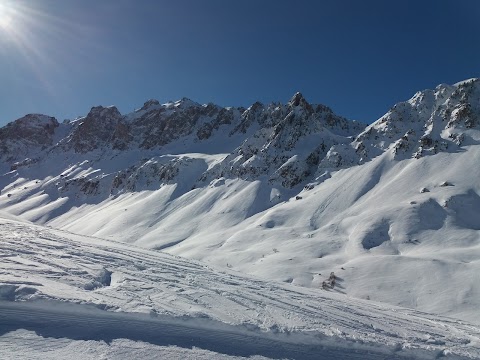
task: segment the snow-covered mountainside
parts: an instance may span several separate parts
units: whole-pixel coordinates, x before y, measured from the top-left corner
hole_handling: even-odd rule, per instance
[[[286,104],[254,104],[247,109],[198,104],[188,99],[162,104],[155,100],[148,101],[137,111],[123,116],[115,107],[93,107],[87,116],[62,123],[45,115],[28,115],[0,129],[0,209],[30,221],[79,234],[119,240],[259,276],[356,298],[366,299],[455,317],[480,324],[480,169],[480,80],[473,79],[450,86],[443,84],[432,90],[421,91],[408,101],[396,105],[380,119],[368,126],[336,116],[327,106],[309,104],[299,92]],[[332,288],[328,280],[331,271],[343,280]]]
[[[472,359],[480,357],[480,328],[464,322],[323,291],[256,279],[227,269],[221,269],[166,254],[121,243],[81,236],[28,223],[0,213],[0,249],[2,256],[0,268],[0,358],[23,358],[64,359],[69,357],[122,359],[139,358],[235,359],[243,358],[264,359],[436,359],[440,357],[454,359]]]

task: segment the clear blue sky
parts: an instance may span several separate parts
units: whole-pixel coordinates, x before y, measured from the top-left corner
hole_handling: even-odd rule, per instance
[[[225,106],[248,106],[257,100],[264,102],[278,101],[285,102],[297,91],[301,91],[309,102],[326,104],[340,115],[366,122],[373,122],[395,103],[409,98],[418,90],[435,87],[439,83],[453,83],[468,78],[480,76],[480,0],[335,1],[275,0],[0,0],[0,125],[29,113],[37,112],[56,116],[59,121],[85,114],[95,105],[116,105],[122,113],[130,112],[152,97],[164,102],[186,96],[201,103],[213,102]]]

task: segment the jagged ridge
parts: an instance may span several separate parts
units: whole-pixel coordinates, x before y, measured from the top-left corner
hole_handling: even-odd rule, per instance
[[[207,142],[210,138],[225,137],[235,139],[229,148],[230,154],[223,161],[199,176],[200,183],[222,177],[240,177],[250,180],[265,176],[287,188],[316,179],[333,170],[364,163],[386,151],[392,151],[396,157],[419,157],[443,151],[455,150],[469,139],[468,130],[479,126],[479,80],[473,79],[453,86],[443,84],[432,90],[421,91],[408,101],[397,104],[378,120],[365,128],[361,123],[350,121],[336,115],[325,105],[310,105],[300,93],[295,94],[286,105],[276,104],[264,105],[258,102],[247,108],[224,108],[211,104],[201,105],[186,98],[161,105],[157,100],[150,100],[132,114],[121,115],[116,107],[94,106],[86,117],[60,124],[52,117],[32,114],[11,123],[0,130],[0,159],[13,170],[42,160],[48,161],[48,153],[69,152],[86,155],[100,150],[107,157],[117,152],[137,149],[152,150],[152,155],[161,155],[165,147],[183,140],[198,143]],[[124,175],[134,168],[138,169],[144,166],[145,160],[137,159],[122,169],[115,169]],[[164,168],[151,172],[161,182],[164,178]],[[117,175],[112,188],[117,188],[121,185]],[[135,186],[130,185],[125,190],[133,190]]]

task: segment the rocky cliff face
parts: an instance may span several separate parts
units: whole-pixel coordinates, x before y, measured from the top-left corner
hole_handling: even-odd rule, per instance
[[[419,158],[423,156],[446,151],[456,151],[465,141],[469,142],[479,140],[472,139],[468,130],[480,127],[480,79],[472,79],[452,86],[444,84],[439,85],[433,90],[426,90],[418,92],[408,101],[396,104],[382,117],[359,134],[353,143],[362,162],[367,161],[388,149],[392,150],[396,156],[401,158],[410,157]]]
[[[37,114],[30,114],[8,124],[4,127],[0,129],[0,159],[13,166],[17,161],[23,161],[31,156],[35,156],[39,152],[44,151],[53,144],[53,137],[55,129],[60,125],[54,117]]]
[[[226,109],[212,104],[205,105],[201,105],[185,98],[176,102],[160,105],[158,101],[154,100],[147,101],[140,110],[130,116],[129,122],[133,137],[136,139],[138,147],[148,149],[158,148],[180,138],[192,135],[201,141],[209,138],[222,125],[230,125],[239,114],[239,110],[230,108]]]
[[[92,108],[88,114],[73,131],[70,136],[69,143],[77,153],[86,153],[96,149],[108,146],[115,148],[126,148],[130,138],[127,127],[123,122],[123,117],[115,106],[109,107],[96,106]]]
[[[328,107],[321,105],[310,105],[301,94],[297,93],[286,105],[272,105],[265,107],[257,102],[243,114],[242,130],[254,123],[250,118],[256,118],[260,128],[250,136],[223,161],[209,172],[204,174],[204,179],[210,179],[218,177],[239,177],[252,180],[261,176],[268,176],[270,182],[280,182],[285,188],[291,188],[309,179],[318,172],[318,166],[327,154],[330,148],[336,144],[347,144],[351,142],[351,137],[363,129],[361,124],[347,120],[334,114]]]

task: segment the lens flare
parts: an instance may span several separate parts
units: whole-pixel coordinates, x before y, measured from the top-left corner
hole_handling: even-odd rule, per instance
[[[93,63],[92,59],[106,46],[98,40],[95,24],[76,21],[75,15],[68,11],[68,6],[57,6],[62,2],[44,2],[33,0],[0,0],[0,60],[9,64],[9,68],[16,69],[23,79],[37,85],[40,91],[47,93],[53,96],[59,95],[58,84],[64,84],[57,79],[64,78],[69,71],[75,71],[76,66]]]

